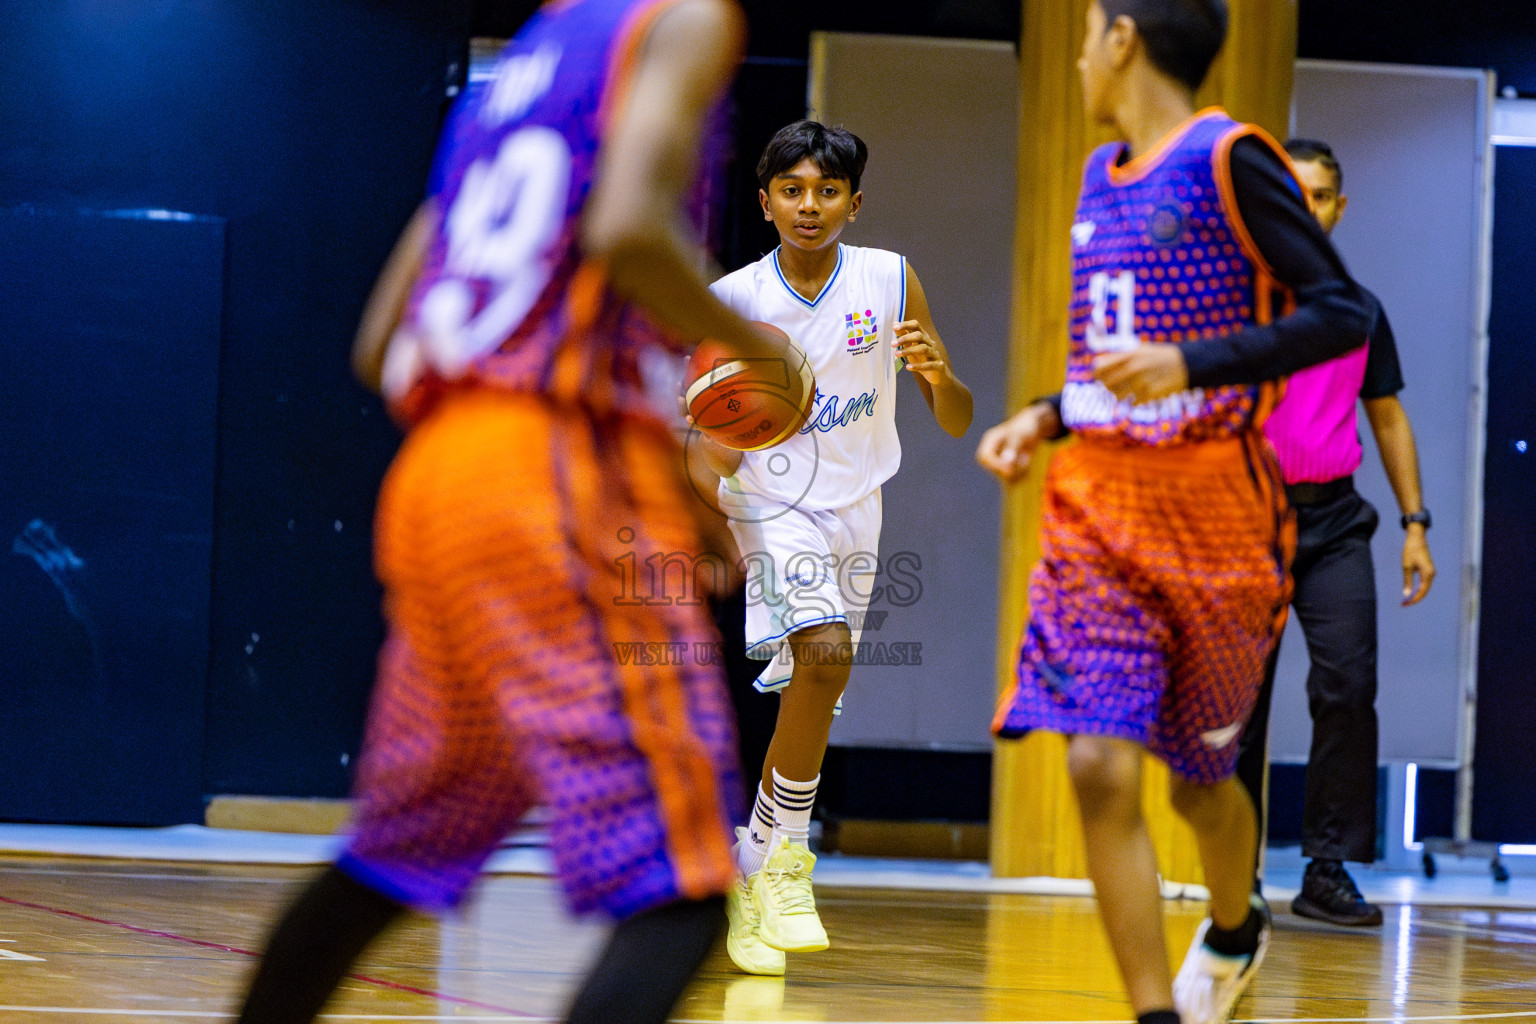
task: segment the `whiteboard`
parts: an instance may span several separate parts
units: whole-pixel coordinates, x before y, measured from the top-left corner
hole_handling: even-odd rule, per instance
[[[814,33],[810,71],[810,116],[854,131],[870,146],[862,210],[842,238],[849,244],[890,249],[905,255],[921,281],[938,329],[975,401],[974,423],[965,438],[952,439],[939,428],[910,378],[898,386],[896,416],[902,444],[902,468],[883,489],[884,525],[880,546],[881,565],[898,571],[876,630],[867,619],[863,641],[921,645],[921,665],[856,665],[830,740],[835,745],[991,751],[989,725],[996,701],[995,660],[998,618],[1000,507],[996,482],[975,465],[973,454],[981,432],[1005,416],[1015,208],[1018,63],[1008,43],[844,33]]]
[[[1477,582],[1480,544],[1483,415],[1490,235],[1489,141],[1490,75],[1485,71],[1303,60],[1296,67],[1292,133],[1329,142],[1341,162],[1349,205],[1333,237],[1354,278],[1380,297],[1396,336],[1407,388],[1399,395],[1415,430],[1426,506],[1435,517],[1429,538],[1438,576],[1430,596],[1412,608],[1402,608],[1399,513],[1362,408],[1358,417],[1366,455],[1356,485],[1383,515],[1373,546],[1378,594],[1380,759],[1458,768],[1469,759],[1466,712],[1475,696]],[[1271,758],[1304,763],[1312,734],[1304,689],[1308,656],[1294,617],[1283,641],[1272,707]]]
[[[903,252],[919,272],[941,331],[976,398],[976,424],[963,444],[940,434],[913,386],[897,396],[904,468],[886,488],[883,553],[920,556],[923,597],[910,607],[891,607],[879,630],[864,639],[923,643],[923,666],[858,666],[851,676],[846,713],[833,725],[833,744],[990,749],[986,728],[993,703],[998,537],[995,486],[970,463],[976,437],[1005,412],[1015,161],[1016,122],[1017,62],[1008,44],[816,32],[810,72],[810,115],[857,131],[871,147],[864,209],[844,240]],[[1366,458],[1356,482],[1384,515],[1374,546],[1379,604],[1381,759],[1455,768],[1470,759],[1466,724],[1475,694],[1476,592],[1481,521],[1482,405],[1487,320],[1490,81],[1485,71],[1302,61],[1297,64],[1293,130],[1330,141],[1343,162],[1351,205],[1334,238],[1355,276],[1381,298],[1395,330],[1408,386],[1401,397],[1416,430],[1426,502],[1436,517],[1430,538],[1439,576],[1431,596],[1413,609],[1401,609],[1398,511],[1361,411]],[[1271,755],[1278,761],[1305,762],[1312,732],[1304,692],[1306,648],[1293,621],[1283,644],[1272,713]],[[927,185],[963,165],[969,185],[962,200]],[[908,68],[902,76],[868,74],[869,67]]]

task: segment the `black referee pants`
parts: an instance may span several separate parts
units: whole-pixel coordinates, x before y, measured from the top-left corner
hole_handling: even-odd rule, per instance
[[[1315,504],[1297,505],[1298,546],[1293,570],[1295,589],[1292,605],[1308,646],[1311,664],[1305,687],[1314,730],[1305,777],[1302,851],[1305,857],[1368,862],[1375,860],[1378,721],[1375,706],[1377,683],[1376,591],[1370,541],[1380,521],[1376,509],[1352,488],[1340,496]],[[1268,662],[1258,701],[1241,739],[1237,773],[1258,806],[1261,841],[1266,831],[1269,712],[1279,646]]]

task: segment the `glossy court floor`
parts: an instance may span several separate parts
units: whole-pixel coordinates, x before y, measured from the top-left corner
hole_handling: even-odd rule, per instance
[[[743,977],[718,950],[675,1012],[676,1021],[958,1022],[963,1021],[1126,1021],[1130,1019],[1089,897],[991,891],[935,873],[930,888],[862,887],[882,870],[825,857],[826,876],[840,883],[817,887],[833,948],[821,954],[792,956],[787,979]],[[0,1022],[212,1021],[226,1019],[272,918],[316,869],[313,865],[248,864],[0,853]],[[1238,1012],[1238,1020],[1312,1022],[1509,1020],[1536,1016],[1536,908],[1536,880],[1521,878],[1497,887],[1483,875],[1456,879],[1444,873],[1434,883],[1377,877],[1366,890],[1420,900],[1388,906],[1382,929],[1346,931],[1285,914],[1290,893],[1271,883],[1277,930],[1269,960]],[[535,874],[490,875],[462,916],[440,921],[414,917],[369,950],[322,1019],[365,1021],[534,1021],[555,1019],[604,934],[602,927],[567,920],[549,879]],[[1180,954],[1204,911],[1196,899],[1167,902],[1170,943]]]

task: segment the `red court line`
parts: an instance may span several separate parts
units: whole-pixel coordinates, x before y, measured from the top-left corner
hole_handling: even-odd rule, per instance
[[[0,903],[41,911],[86,922],[125,930],[138,934],[171,940],[200,947],[255,957],[261,956],[257,952],[223,944],[201,940],[161,930],[151,929],[0,895]],[[522,1017],[535,1018],[539,1015],[382,979],[356,974],[348,974],[351,979],[393,990],[430,997],[445,1002]]]

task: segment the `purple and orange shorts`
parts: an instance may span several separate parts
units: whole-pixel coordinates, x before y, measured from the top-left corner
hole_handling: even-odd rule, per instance
[[[376,523],[376,568],[385,586],[388,627],[357,777],[355,833],[337,865],[351,876],[410,906],[432,912],[460,903],[489,855],[530,807],[548,808],[551,851],[570,910],[624,917],[674,900],[722,894],[734,883],[730,828],[741,803],[734,716],[718,667],[691,653],[714,647],[717,637],[702,603],[639,599],[625,566],[646,567],[652,555],[687,556],[698,547],[676,446],[660,426],[598,425],[588,414],[541,397],[479,389],[450,394],[408,437],[383,483]]]
[[[1277,641],[1289,600],[1294,528],[1271,449],[1252,432],[1239,438],[1160,447],[1079,440],[1056,454],[1047,480],[1041,534],[1042,555],[1029,580],[1029,604],[1014,689],[998,708],[992,730],[1002,738],[1019,737],[1033,730],[1116,737],[1140,743],[1186,780],[1211,784],[1234,773],[1239,738],[1256,699],[1267,658]]]

